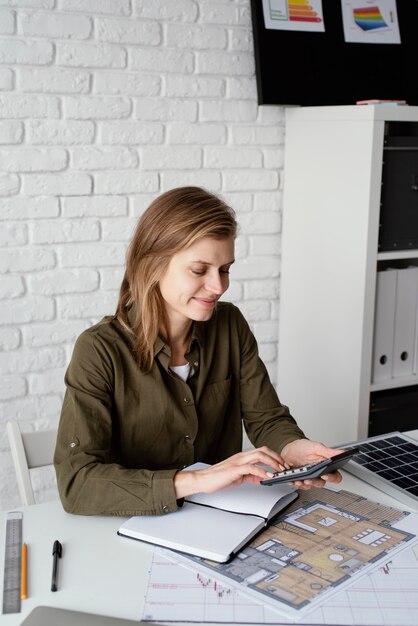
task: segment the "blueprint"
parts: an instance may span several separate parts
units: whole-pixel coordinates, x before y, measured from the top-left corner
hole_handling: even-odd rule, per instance
[[[409,569],[416,574],[402,581],[403,589],[409,590],[406,581],[414,585],[409,604],[404,597],[400,607],[407,612],[417,594],[418,565],[414,543],[418,516],[372,502],[350,492],[312,489],[301,496],[274,525],[264,531],[229,563],[220,564],[199,559],[175,556],[179,563],[185,564],[190,571],[177,567],[189,581],[186,585],[188,599],[192,590],[217,601],[206,606],[206,613],[213,613],[215,605],[232,605],[234,617],[241,613],[241,618],[231,618],[230,622],[283,623],[283,615],[298,622],[309,610],[309,624],[318,611],[312,613],[316,606],[321,606],[316,623],[353,624],[353,607],[362,605],[355,598],[356,593],[369,604],[363,604],[355,623],[374,624],[387,624],[382,619],[375,621],[377,605],[396,604],[389,590],[381,594],[378,590],[394,583],[394,572],[398,574],[403,571],[399,559],[410,558]],[[154,587],[154,577],[173,570],[178,564],[169,565],[174,553],[170,552],[166,567],[159,560],[153,563],[143,619],[170,620],[159,613],[164,611],[158,599],[158,586]],[[175,603],[183,614],[179,619],[193,621],[185,602],[181,608],[181,594]],[[224,606],[221,619],[198,616],[195,621],[227,621]],[[172,579],[179,592],[179,575],[175,574]],[[391,614],[388,607],[382,610],[385,618]],[[358,621],[368,616],[368,606],[371,612],[368,621]],[[194,602],[195,610],[202,607],[202,603]],[[413,625],[410,614],[405,624]],[[166,579],[163,583],[166,593],[168,583]],[[396,555],[404,547],[410,548]],[[344,589],[345,595],[337,592]]]
[[[247,596],[234,587],[226,585],[214,576],[186,568],[170,558],[162,550],[155,552],[151,570],[142,620],[158,622],[236,623],[243,624],[288,624],[295,623],[270,607]],[[338,626],[355,624],[359,626],[418,626],[418,545],[408,548],[369,574],[361,577],[346,590],[338,593],[297,623],[303,624],[320,624]]]

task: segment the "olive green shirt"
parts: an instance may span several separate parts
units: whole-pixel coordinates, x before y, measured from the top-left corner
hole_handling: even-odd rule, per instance
[[[81,334],[76,343],[65,378],[66,392],[61,415],[54,461],[61,500],[66,511],[79,514],[135,515],[173,512],[178,508],[172,479],[178,470],[197,461],[213,464],[241,451],[243,424],[250,440],[257,447],[264,445],[279,451],[289,442],[304,436],[285,406],[281,404],[258,355],[257,343],[239,309],[232,304],[221,302],[209,322],[193,322],[189,346],[185,355],[195,373],[185,382],[169,370],[170,349],[159,337],[155,344],[155,357],[151,372],[140,372],[133,355],[133,335],[113,317],[106,317],[99,323]]]

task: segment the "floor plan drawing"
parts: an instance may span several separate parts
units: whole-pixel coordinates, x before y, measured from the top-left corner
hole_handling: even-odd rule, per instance
[[[258,624],[295,624],[295,619],[286,617],[264,602],[242,593],[238,587],[224,584],[212,571],[205,572],[194,570],[167,556],[167,550],[156,550],[154,554],[142,616],[142,621],[163,622],[176,622]],[[414,544],[375,568],[368,574],[361,576],[351,585],[331,597],[307,615],[297,620],[298,624],[310,624],[339,625],[356,624],[362,626],[418,626],[418,543]]]
[[[231,560],[223,564],[191,557],[184,557],[214,572],[224,580],[237,584],[247,592],[256,594],[275,607],[299,611],[311,607],[377,564],[390,560],[390,555],[415,540],[415,534],[402,529],[402,522],[412,514],[372,502],[356,494],[340,491],[313,489],[302,494],[273,525],[267,528],[254,540]]]

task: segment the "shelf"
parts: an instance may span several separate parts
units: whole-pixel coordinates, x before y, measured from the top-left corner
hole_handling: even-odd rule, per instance
[[[418,252],[417,248],[412,250],[403,250],[397,251],[391,252],[393,251],[382,252],[378,253],[377,258],[378,261],[382,261],[386,260],[393,261],[399,260],[406,259],[418,258]]]
[[[407,249],[379,249],[379,242],[385,136],[414,136],[418,127],[418,107],[352,106],[331,107],[303,107],[286,109],[285,166],[283,184],[283,215],[277,381],[280,398],[289,406],[307,436],[332,445],[367,437],[370,425],[370,394],[401,396],[418,388],[418,375],[399,377],[371,384],[376,306],[376,274],[389,267],[399,270],[418,265],[418,245]],[[394,423],[401,426],[401,419],[394,418]]]
[[[408,377],[402,377],[394,378],[378,383],[371,383],[370,390],[372,392],[411,386],[418,384],[418,375],[412,375]]]

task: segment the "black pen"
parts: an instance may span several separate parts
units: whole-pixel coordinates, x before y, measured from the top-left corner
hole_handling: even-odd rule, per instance
[[[51,591],[57,591],[58,560],[62,555],[62,547],[61,543],[57,540],[55,540],[53,546],[52,554],[53,556],[52,578],[51,583]]]

